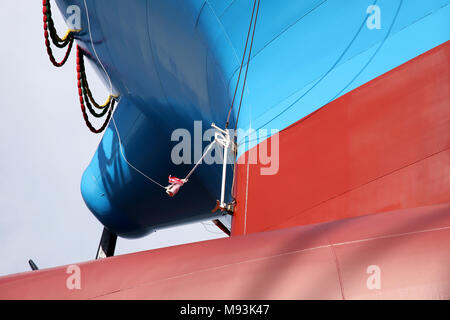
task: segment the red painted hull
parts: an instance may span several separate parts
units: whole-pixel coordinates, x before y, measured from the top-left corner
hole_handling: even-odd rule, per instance
[[[250,165],[247,173],[247,164],[238,164],[237,177],[237,206],[233,221],[232,236],[288,227],[336,220],[391,210],[450,202],[450,108],[449,103],[450,41],[443,44],[348,93],[279,133],[280,165],[277,175],[260,175],[261,165]]]
[[[81,290],[67,290],[66,283],[68,276],[66,267],[37,271],[0,278],[0,299],[450,299],[450,274],[448,270],[450,263],[450,203],[443,205],[403,210],[320,224],[296,227],[148,251],[79,264]],[[371,275],[366,272],[370,266],[377,266],[379,270],[379,289],[366,286]]]
[[[0,278],[0,299],[450,299],[450,134],[449,77],[450,46],[448,42],[352,91],[279,133],[280,145],[280,171],[274,176],[261,176],[259,165],[238,165],[237,205],[232,228],[233,237],[154,250],[79,264],[81,289],[68,290],[67,285],[67,266],[8,276]],[[373,286],[371,270],[378,270],[377,286]]]

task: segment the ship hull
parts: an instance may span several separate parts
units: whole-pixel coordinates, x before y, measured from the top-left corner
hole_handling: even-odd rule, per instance
[[[75,269],[67,266],[14,275],[0,278],[0,299],[139,299],[204,299],[208,300],[225,299],[391,299],[450,299],[450,279],[448,274],[450,242],[450,204],[396,211],[326,223],[290,228],[153,250],[77,264],[80,287],[70,289],[66,283],[72,283]]]
[[[238,160],[237,193],[231,193],[232,169],[228,170],[225,199],[238,198],[233,234],[245,233],[242,226],[250,221],[253,232],[284,226],[336,219],[335,215],[286,223],[287,213],[277,217],[259,217],[259,210],[270,200],[269,208],[284,211],[294,197],[299,204],[295,208],[302,211],[409,164],[418,161],[448,145],[448,133],[443,132],[439,141],[432,141],[425,129],[437,127],[444,131],[448,120],[448,66],[446,49],[440,49],[449,40],[449,0],[417,1],[326,1],[310,0],[285,2],[261,1],[241,108],[236,104],[231,113],[230,128],[237,124]],[[83,176],[81,190],[87,206],[107,228],[123,237],[141,237],[156,229],[202,220],[219,218],[220,214],[210,214],[220,196],[221,165],[201,165],[175,198],[170,198],[151,179],[165,187],[169,174],[183,178],[200,157],[208,142],[202,139],[203,131],[213,123],[224,127],[237,85],[236,101],[240,101],[244,73],[238,87],[239,71],[252,11],[252,1],[105,1],[58,0],[62,13],[70,4],[81,7],[83,31],[77,36],[78,43],[97,66],[100,75],[120,98],[113,122],[109,125],[97,151]],[[434,191],[437,185],[448,186],[448,165],[442,163],[438,169],[444,172],[443,181],[430,184],[428,192],[391,193],[398,201],[371,200],[376,204],[366,205],[370,193],[377,194],[380,190],[372,190],[360,199],[351,198],[351,216],[395,208],[449,201],[448,193]],[[245,154],[274,134],[282,140],[277,153],[281,164],[274,174],[254,176],[264,164],[259,162],[246,172]],[[173,141],[173,133],[178,129],[187,129],[193,141],[200,136],[200,146],[192,147],[190,161],[181,165],[175,164],[171,153],[178,141]],[[396,113],[415,113],[432,107],[431,115],[420,113],[415,117],[405,116],[421,128],[410,128]],[[432,176],[416,170],[417,184],[426,189]],[[440,63],[441,72],[431,72],[429,77],[418,77],[415,72],[425,72],[428,65],[435,66]],[[335,116],[303,134],[310,122],[320,122],[322,115],[331,113]],[[421,146],[405,144],[405,139],[396,135],[406,130]],[[376,18],[373,7],[378,7],[381,13],[379,26],[371,24]],[[422,194],[422,201],[401,200],[414,194]],[[389,133],[394,135],[384,150],[380,145]],[[427,60],[421,70],[411,60]],[[327,163],[330,153],[339,163]],[[357,161],[367,162],[367,167],[354,165]],[[433,94],[439,94],[442,101],[432,100]],[[369,140],[355,143],[358,135]],[[200,134],[195,127],[196,121],[201,123]],[[432,55],[436,61],[418,57]],[[339,131],[339,125],[354,125]],[[248,209],[254,218],[246,220]],[[387,74],[397,74],[395,82]],[[311,188],[301,186],[305,179]],[[351,119],[350,112],[359,119]],[[440,50],[439,54],[428,54]]]
[[[278,133],[276,137],[269,139],[268,144],[279,143],[279,169],[276,175],[260,175],[267,165],[244,161],[237,166],[238,196],[232,231],[236,235],[329,221],[392,210],[450,202],[450,102],[449,80],[450,42],[446,42],[337,99]],[[241,156],[247,159],[259,151],[257,146]],[[266,211],[273,214],[260,214]]]
[[[241,108],[233,108],[229,125],[239,128],[234,191],[229,166],[225,200],[236,199],[230,238],[194,243],[0,278],[0,298],[10,299],[450,299],[450,233],[450,110],[449,106],[450,10],[449,1],[353,0],[261,1],[254,41]],[[171,155],[175,142],[171,140],[174,130],[183,129],[195,140],[202,140],[202,130],[213,122],[224,128],[236,86],[253,4],[250,0],[169,0],[165,1],[79,0],[57,0],[63,13],[70,4],[82,7],[82,31],[76,39],[112,91],[120,95],[119,105],[94,157],[83,175],[81,189],[86,205],[106,228],[122,237],[141,237],[156,229],[223,216],[211,210],[220,196],[222,166],[203,164],[172,199],[153,180],[164,183],[170,173],[182,178],[191,168],[207,143],[193,151],[193,163],[175,164]],[[372,25],[376,6],[382,15],[379,27]],[[80,287],[74,287],[72,270],[79,270]],[[270,155],[262,162],[260,150],[270,148]]]

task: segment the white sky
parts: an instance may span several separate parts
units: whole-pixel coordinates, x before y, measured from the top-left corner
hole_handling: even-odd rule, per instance
[[[0,46],[1,94],[0,115],[0,276],[30,270],[27,259],[32,258],[40,269],[94,259],[103,227],[85,206],[80,193],[80,181],[82,173],[90,161],[102,136],[93,135],[85,126],[80,110],[76,82],[75,49],[64,68],[54,68],[47,57],[44,43],[42,19],[42,1],[22,1],[0,1],[0,28],[3,37]],[[120,254],[215,238],[225,236],[215,226],[198,223],[160,231],[141,239],[135,240],[118,239],[116,254]],[[88,64],[87,71],[93,93],[99,100],[109,94]],[[59,35],[65,33],[65,25],[58,10],[54,10],[55,22]],[[54,48],[58,59],[63,53],[58,48]]]

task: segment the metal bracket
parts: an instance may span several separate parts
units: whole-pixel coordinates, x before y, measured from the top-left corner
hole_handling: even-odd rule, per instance
[[[100,259],[108,257],[114,256],[115,249],[117,240],[117,235],[109,231],[108,229],[104,228],[102,234],[96,256],[96,259]]]

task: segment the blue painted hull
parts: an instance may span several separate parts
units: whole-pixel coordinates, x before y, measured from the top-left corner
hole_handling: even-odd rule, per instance
[[[120,95],[120,102],[114,115],[126,158],[138,169],[164,185],[169,174],[183,177],[193,165],[174,165],[171,160],[171,149],[177,143],[170,140],[173,130],[186,127],[194,137],[194,121],[202,121],[205,130],[213,121],[223,128],[235,88],[253,3],[247,0],[193,0],[137,1],[105,0],[87,1],[87,8],[83,0],[56,0],[63,13],[69,5],[75,4],[81,7],[83,32],[77,38],[78,43],[94,58],[96,52],[106,70],[106,75],[96,59],[92,59],[108,86],[110,77],[114,92]],[[450,35],[448,0],[421,1],[417,0],[348,0],[274,1],[262,0],[238,127],[244,132],[251,128],[281,130],[335,99],[448,40]],[[221,216],[210,212],[220,195],[221,165],[202,165],[175,198],[168,197],[162,189],[131,168],[122,155],[114,125],[110,123],[94,157],[83,175],[81,189],[86,204],[103,225],[123,237],[140,237],[156,229]],[[368,6],[374,4],[381,8],[381,29],[371,30],[366,25]],[[240,156],[256,143],[243,134],[238,137]],[[237,116],[236,107],[232,113],[231,128]]]

